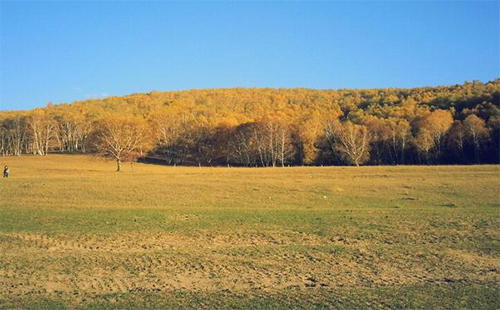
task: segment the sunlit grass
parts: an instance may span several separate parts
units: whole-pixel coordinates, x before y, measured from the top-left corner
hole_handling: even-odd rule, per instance
[[[142,308],[180,307],[195,308],[443,308],[498,308],[500,304],[497,292],[500,275],[500,227],[499,166],[373,167],[217,168],[172,167],[137,164],[123,166],[123,172],[115,173],[114,162],[86,156],[51,155],[46,157],[1,157],[1,164],[11,167],[11,178],[0,180],[0,301],[3,308],[21,307]]]

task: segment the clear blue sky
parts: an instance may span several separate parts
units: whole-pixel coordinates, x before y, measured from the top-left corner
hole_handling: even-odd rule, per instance
[[[105,1],[75,2],[71,1],[39,2],[0,2],[0,110],[27,109],[43,106],[50,101],[57,103],[138,92],[161,91],[201,88],[250,87],[303,87],[323,89],[432,86],[462,83],[467,80],[489,81],[500,76],[499,1],[421,2],[394,1],[390,2],[127,2]]]

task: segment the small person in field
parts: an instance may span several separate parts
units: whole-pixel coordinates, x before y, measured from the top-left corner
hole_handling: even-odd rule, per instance
[[[10,172],[10,171],[8,167],[9,166],[5,166],[3,172],[3,177],[5,178],[7,177],[8,179]]]

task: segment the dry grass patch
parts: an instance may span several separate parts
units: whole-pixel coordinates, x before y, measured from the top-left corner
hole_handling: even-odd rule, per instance
[[[12,178],[0,180],[0,307],[5,308],[166,308],[425,308],[498,308],[500,304],[497,292],[500,279],[499,166],[441,167],[311,167],[255,169],[239,168],[205,168],[165,167],[137,164],[124,167],[124,173],[114,173],[114,163],[84,156],[55,156],[2,158],[11,168]]]

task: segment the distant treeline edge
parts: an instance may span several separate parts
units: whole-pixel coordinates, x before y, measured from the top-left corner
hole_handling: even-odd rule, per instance
[[[147,93],[54,105],[50,103],[44,108],[27,111],[0,112],[0,153],[4,156],[19,156],[23,154],[45,155],[49,153],[90,153],[115,157],[118,162],[140,158],[153,158],[165,164],[214,166],[219,165],[252,166],[327,165],[459,164],[499,163],[500,135],[500,78],[487,83],[476,81],[460,85],[403,89],[316,90],[299,88],[295,89],[251,88],[214,89]]]

